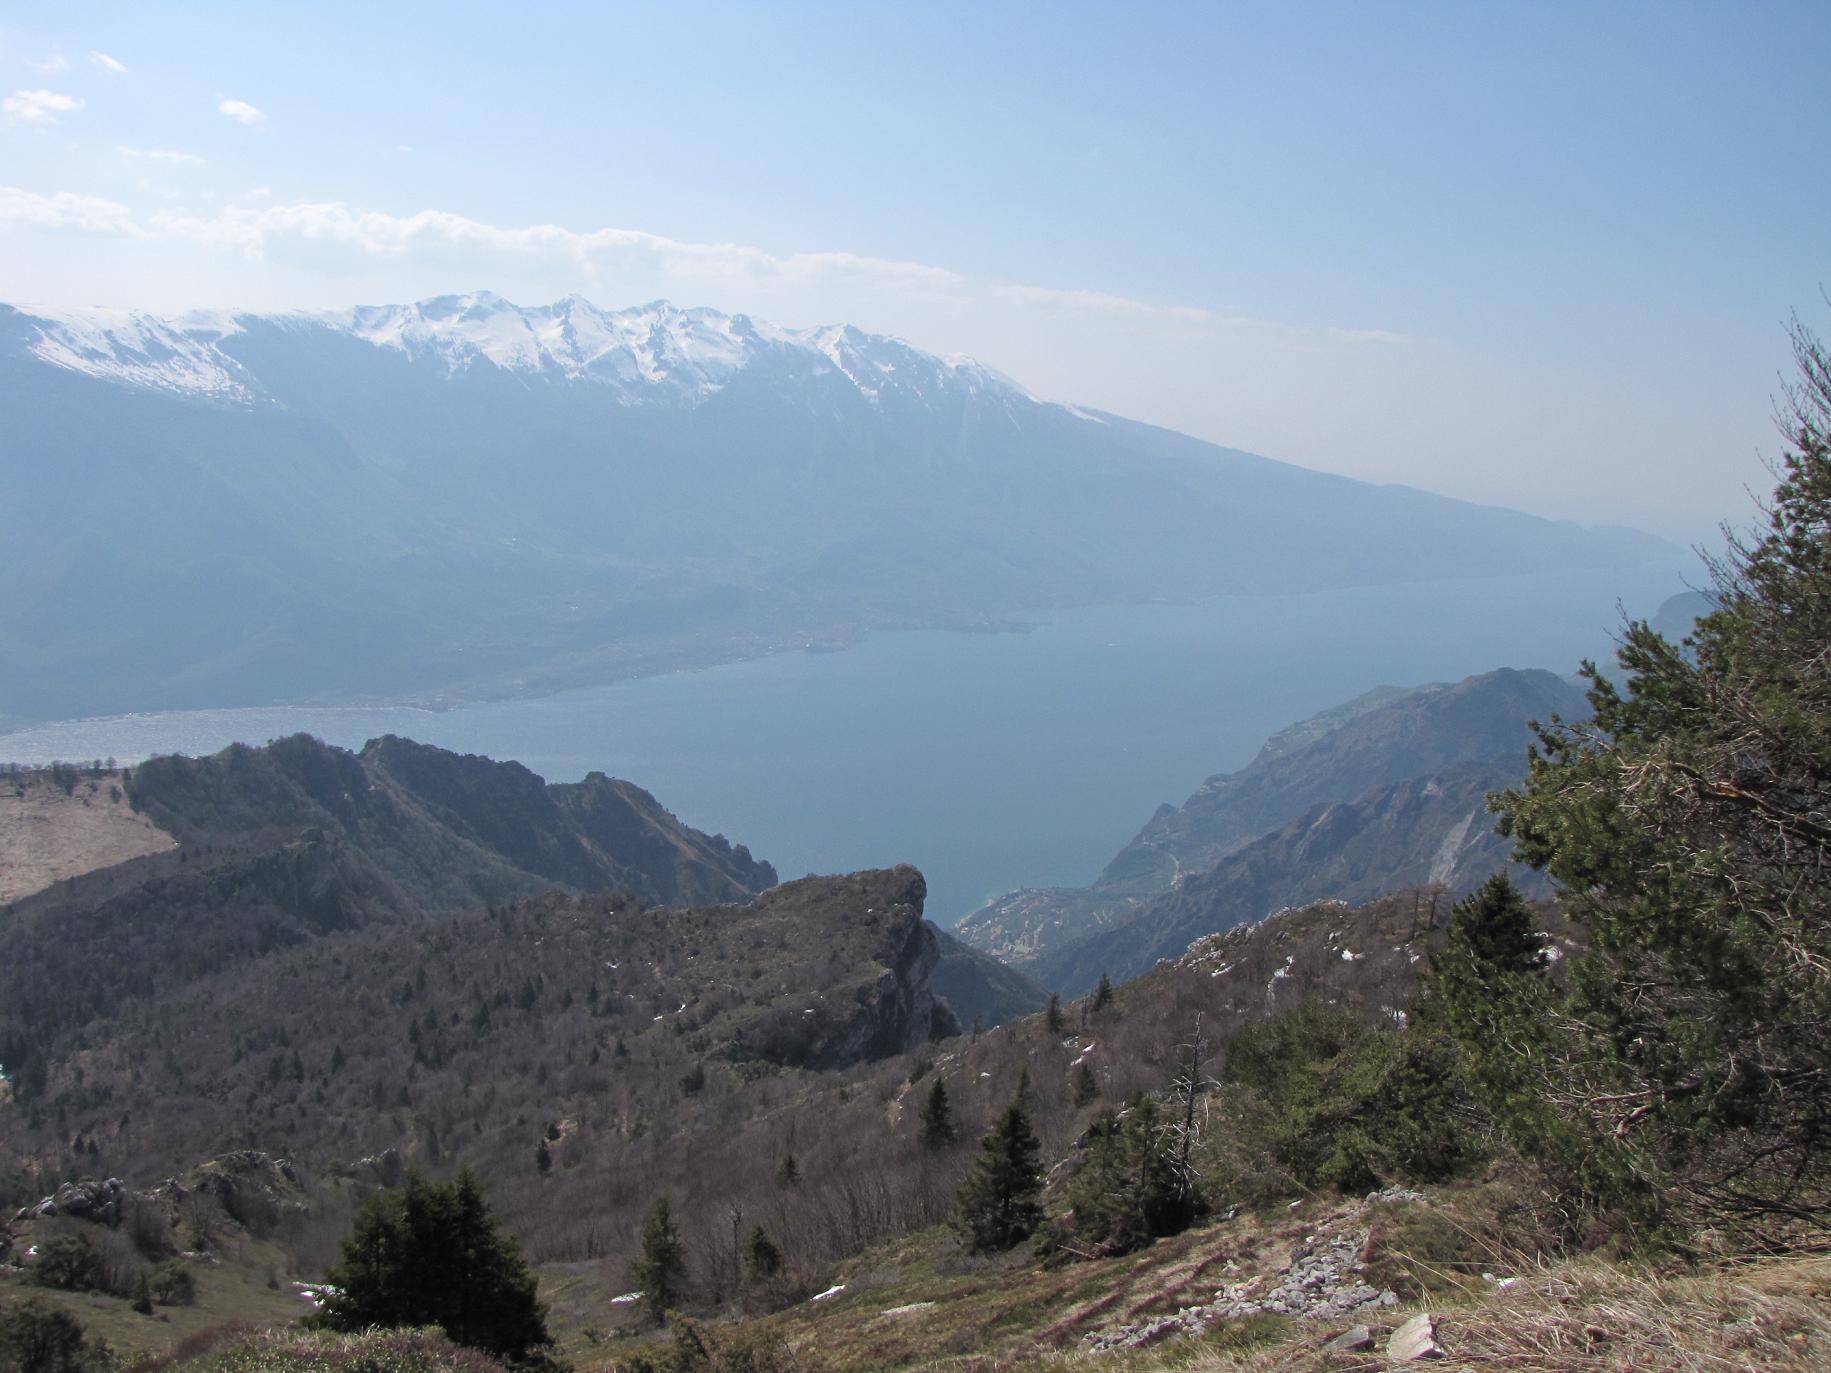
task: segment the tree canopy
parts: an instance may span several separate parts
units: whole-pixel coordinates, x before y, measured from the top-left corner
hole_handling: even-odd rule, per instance
[[[654,1203],[641,1231],[639,1256],[631,1267],[631,1280],[642,1294],[645,1308],[657,1324],[665,1323],[669,1311],[678,1305],[684,1293],[686,1278],[685,1250],[673,1218],[670,1198],[663,1193]]]
[[[342,1332],[390,1326],[440,1326],[452,1341],[522,1363],[553,1343],[545,1327],[545,1307],[537,1300],[535,1280],[522,1258],[516,1241],[499,1230],[478,1182],[467,1169],[449,1183],[435,1183],[411,1171],[400,1189],[376,1193],[358,1210],[338,1263],[326,1275],[331,1286],[322,1314],[323,1323]]]
[[[1497,799],[1503,826],[1525,859],[1551,873],[1591,943],[1532,1052],[1548,1059],[1537,1074],[1540,1117],[1588,1122],[1569,1148],[1598,1151],[1585,1176],[1605,1208],[1638,1198],[1703,1222],[1759,1229],[1831,1222],[1831,703],[1831,359],[1811,334],[1794,326],[1799,378],[1782,416],[1789,443],[1762,530],[1730,539],[1726,555],[1712,565],[1714,609],[1677,645],[1639,621],[1628,626],[1617,654],[1623,685],[1586,663],[1593,721],[1544,725],[1526,783]]]
[[[1029,1120],[1021,1091],[981,1140],[981,1155],[958,1191],[954,1224],[963,1233],[974,1253],[1009,1249],[1033,1234],[1042,1220],[1040,1161],[1040,1143]]]

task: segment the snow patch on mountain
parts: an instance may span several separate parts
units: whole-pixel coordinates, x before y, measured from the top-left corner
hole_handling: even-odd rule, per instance
[[[120,310],[94,309],[79,310],[21,309],[38,328],[28,350],[47,363],[121,384],[235,400],[247,400],[252,394],[251,380],[239,363],[219,349],[219,342],[242,327],[231,314],[200,311],[165,320],[149,315]]]
[[[575,295],[546,306],[520,307],[488,291],[405,304],[279,315],[195,314],[164,320],[148,315],[102,310],[21,310],[34,332],[27,349],[45,362],[124,384],[231,399],[247,399],[260,390],[255,380],[221,343],[257,320],[294,329],[329,329],[443,368],[451,378],[483,365],[513,373],[603,384],[629,403],[694,403],[726,387],[739,373],[764,365],[792,376],[836,373],[873,401],[893,389],[930,397],[952,387],[1034,403],[1024,387],[969,358],[938,358],[899,340],[866,333],[846,324],[791,330],[705,308],[678,308],[664,301],[608,312]]]

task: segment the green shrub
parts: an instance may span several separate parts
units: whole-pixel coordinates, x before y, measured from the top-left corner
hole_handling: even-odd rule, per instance
[[[67,1291],[92,1291],[102,1286],[103,1264],[102,1255],[93,1241],[83,1234],[63,1234],[54,1236],[40,1243],[38,1261],[33,1275],[40,1285]]]
[[[1365,1191],[1393,1178],[1432,1182],[1454,1175],[1482,1156],[1454,1044],[1435,1032],[1369,1022],[1346,1009],[1303,1005],[1261,1024],[1242,1028],[1227,1048],[1226,1073],[1231,1092],[1244,1098],[1236,1114],[1249,1142],[1298,1188],[1332,1186],[1348,1192]]]
[[[147,1283],[152,1298],[157,1304],[169,1306],[192,1305],[196,1297],[196,1285],[194,1276],[189,1268],[179,1260],[169,1260],[156,1267]]]
[[[104,1351],[87,1346],[81,1326],[68,1314],[34,1298],[0,1311],[0,1368],[7,1373],[85,1373],[105,1356]]]

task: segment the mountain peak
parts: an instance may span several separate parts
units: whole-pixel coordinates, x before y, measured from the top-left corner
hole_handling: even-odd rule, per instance
[[[260,323],[334,331],[408,356],[414,362],[439,367],[452,379],[481,367],[564,382],[586,382],[613,388],[624,403],[695,403],[722,389],[739,373],[766,368],[798,374],[839,372],[869,401],[894,388],[931,398],[956,385],[1030,402],[1024,388],[970,359],[938,357],[895,338],[867,333],[848,323],[790,329],[704,307],[682,307],[664,299],[610,311],[573,292],[547,305],[521,306],[487,289],[405,303],[269,315],[206,310],[168,318],[118,309],[19,309],[24,349],[44,362],[125,385],[238,402],[252,402],[263,390],[236,355],[233,337]]]

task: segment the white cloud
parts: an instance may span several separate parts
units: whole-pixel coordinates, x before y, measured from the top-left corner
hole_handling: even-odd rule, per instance
[[[91,50],[90,57],[93,63],[112,75],[122,75],[127,73],[129,69],[125,64],[108,54],[95,50]]]
[[[175,164],[200,165],[206,160],[198,155],[176,150],[162,149],[142,149],[126,146],[120,146],[119,151],[124,157]]]
[[[1065,289],[1007,285],[996,289],[1001,298],[1020,305],[1058,310],[1167,318],[1199,322],[1209,321],[1215,317],[1211,310],[1190,306],[1158,306],[1119,295],[1086,289]]]
[[[147,233],[127,206],[100,198],[63,192],[45,196],[18,188],[0,186],[0,221],[53,229],[70,228],[144,238]]]
[[[26,59],[24,64],[44,74],[53,75],[65,73],[72,70],[72,64],[60,49],[53,49],[49,56],[39,59]]]
[[[54,124],[59,115],[84,108],[82,100],[60,93],[40,89],[15,91],[0,101],[0,106],[9,121],[36,124]]]
[[[1406,345],[1415,341],[1407,334],[1381,329],[1361,329],[1330,327],[1323,332],[1332,341],[1356,344],[1365,343],[1389,345]]]
[[[251,127],[261,125],[267,122],[267,115],[254,105],[237,99],[223,99],[218,106],[219,112]]]
[[[800,284],[834,278],[869,278],[910,287],[952,288],[964,282],[958,273],[929,265],[833,251],[777,255],[747,244],[686,242],[638,230],[608,227],[583,233],[555,225],[497,226],[445,211],[427,210],[404,216],[354,209],[340,202],[227,208],[209,216],[161,214],[153,222],[162,232],[203,245],[234,248],[253,256],[263,255],[270,243],[290,239],[343,245],[369,256],[399,256],[421,247],[440,246],[488,250],[520,256],[562,257],[583,266],[612,257],[637,255],[675,278],[698,281],[737,278]]]
[[[519,270],[521,264],[544,263],[599,281],[610,276],[663,278],[731,296],[759,286],[804,293],[818,287],[868,286],[893,293],[911,303],[973,300],[1017,307],[1023,314],[1058,317],[1045,327],[1065,327],[1068,320],[1136,319],[1141,323],[1196,326],[1209,333],[1244,329],[1306,342],[1395,345],[1413,342],[1408,336],[1386,330],[1295,326],[1228,315],[1192,305],[1157,305],[1097,290],[972,281],[957,272],[933,265],[835,250],[781,254],[741,243],[685,241],[637,229],[608,227],[583,232],[552,224],[496,225],[447,211],[429,209],[406,215],[362,210],[341,202],[271,203],[271,190],[258,186],[235,203],[192,212],[163,210],[139,217],[124,206],[80,196],[45,197],[0,187],[0,217],[178,241],[259,260],[292,244],[335,247],[370,262],[401,262],[416,254],[446,255],[456,250],[480,277]],[[196,160],[188,153],[121,148],[126,156],[177,162]]]

